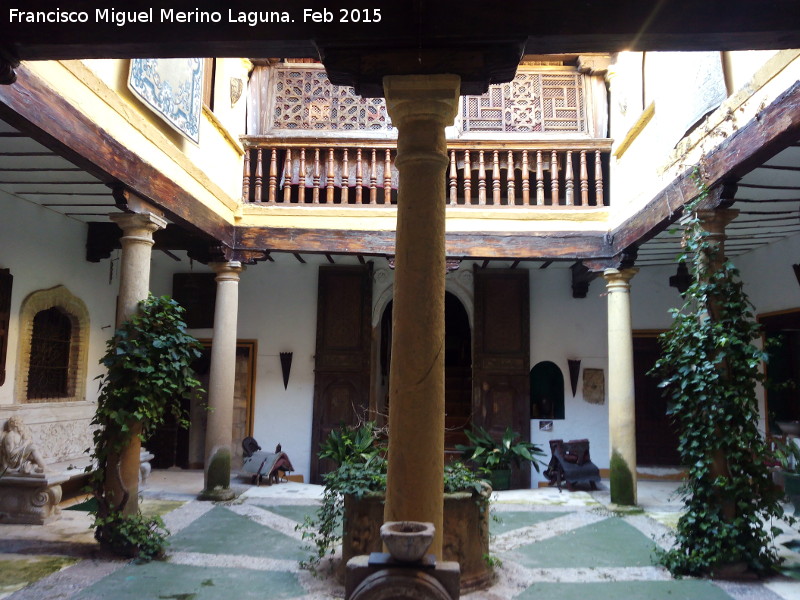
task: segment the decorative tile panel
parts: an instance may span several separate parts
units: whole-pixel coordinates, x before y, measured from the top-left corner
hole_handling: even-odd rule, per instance
[[[199,133],[203,91],[203,60],[199,58],[181,58],[179,59],[131,59],[128,86],[135,94],[167,123],[195,143],[199,143]]]

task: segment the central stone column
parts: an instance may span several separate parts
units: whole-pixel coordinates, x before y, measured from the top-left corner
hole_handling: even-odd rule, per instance
[[[123,233],[121,237],[120,281],[116,315],[116,327],[131,317],[137,310],[139,302],[147,298],[149,293],[151,256],[154,243],[153,235],[157,230],[165,228],[167,224],[165,219],[152,213],[130,214],[111,214],[110,219],[119,226]],[[131,427],[131,436],[128,446],[121,451],[119,458],[122,484],[129,494],[128,501],[122,510],[123,514],[133,515],[138,513],[138,492],[140,465],[141,440],[139,436],[142,428],[140,423],[133,423]],[[121,501],[124,493],[114,477],[108,477],[105,483],[106,494],[114,506]],[[109,456],[109,464],[115,464],[115,457]]]
[[[609,373],[608,379],[609,401],[610,471],[610,487],[611,503],[632,506],[637,502],[635,405],[632,335],[630,307],[630,281],[639,270],[634,268],[605,270],[603,276],[607,283],[608,301],[608,351]]]
[[[388,478],[384,521],[432,521],[436,532],[430,551],[442,560],[444,439],[444,319],[445,269],[445,190],[447,159],[445,127],[452,124],[458,109],[460,78],[453,75],[385,76],[384,88],[388,112],[398,132],[396,164],[399,172],[392,352],[390,379]]]
[[[243,266],[237,261],[210,263],[211,268],[215,271],[217,286],[209,379],[208,400],[209,407],[205,443],[205,488],[201,494],[201,499],[222,500],[233,498],[233,493],[230,489],[233,413],[238,306],[238,284]]]

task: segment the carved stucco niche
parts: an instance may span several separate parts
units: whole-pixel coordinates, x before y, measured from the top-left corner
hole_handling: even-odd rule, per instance
[[[20,308],[19,357],[17,362],[15,395],[17,403],[58,402],[70,402],[83,401],[85,397],[90,322],[88,309],[83,301],[74,295],[64,286],[60,285],[49,289],[33,292],[24,299]],[[37,314],[56,307],[69,319],[71,327],[67,392],[66,396],[55,398],[28,398],[28,389],[34,319]]]

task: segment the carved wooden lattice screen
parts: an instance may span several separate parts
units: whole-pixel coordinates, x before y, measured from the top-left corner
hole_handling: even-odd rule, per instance
[[[274,70],[275,86],[275,105],[271,127],[277,129],[303,130],[368,131],[387,131],[392,129],[384,100],[380,98],[363,98],[354,94],[353,88],[333,85],[324,70],[317,68],[279,68]]]
[[[521,71],[508,83],[490,86],[488,93],[478,96],[465,96],[462,109],[463,131],[470,132],[588,133],[583,87],[583,79],[580,74],[567,72],[539,72]]]
[[[565,67],[561,69],[521,69],[511,82],[491,86],[487,93],[479,96],[464,96],[462,106],[463,132],[491,132],[557,134],[590,134],[584,88],[584,76]],[[253,132],[262,134],[283,131],[340,131],[384,133],[393,130],[383,98],[363,98],[355,94],[352,88],[332,85],[321,66],[270,66],[272,104],[265,125],[268,131]]]

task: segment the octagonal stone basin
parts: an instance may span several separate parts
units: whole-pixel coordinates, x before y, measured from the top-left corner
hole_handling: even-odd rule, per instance
[[[432,542],[434,535],[434,527],[432,523],[411,521],[396,521],[392,522],[385,522],[380,529],[380,536],[392,557],[396,560],[407,563],[416,562],[422,559]]]

